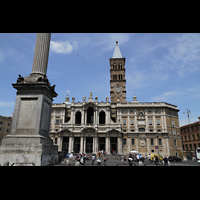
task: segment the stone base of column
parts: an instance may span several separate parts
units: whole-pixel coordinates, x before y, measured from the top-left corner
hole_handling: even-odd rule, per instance
[[[0,164],[2,165],[5,163],[20,165],[30,165],[32,164],[41,166],[46,165],[55,164],[58,160],[58,147],[53,145],[53,140],[49,137],[50,125],[51,113],[53,97],[57,97],[57,93],[54,90],[54,86],[52,87],[45,77],[39,77],[33,76],[28,77],[22,78],[24,77],[19,76],[16,83],[12,85],[17,91],[17,95],[15,105],[14,113],[12,123],[11,134],[7,135],[2,141],[0,148]]]
[[[58,163],[59,159],[58,154],[58,147],[54,145],[53,144],[52,140],[42,136],[36,135],[31,135],[33,136],[27,135],[8,135],[3,139],[2,144],[0,148],[0,164],[2,165],[6,165],[4,164],[11,166],[11,165],[18,166],[33,166],[31,165],[40,166],[45,166],[54,164]]]

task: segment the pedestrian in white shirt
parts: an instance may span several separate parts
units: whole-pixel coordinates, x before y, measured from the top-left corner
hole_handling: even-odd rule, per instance
[[[94,163],[95,157],[96,156],[92,155],[92,166]]]
[[[139,163],[140,157],[138,153],[137,158],[137,165]]]

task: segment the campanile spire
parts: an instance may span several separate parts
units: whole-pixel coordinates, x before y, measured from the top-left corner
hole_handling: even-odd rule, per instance
[[[115,50],[113,56],[113,58],[122,58],[122,54],[121,53],[118,45],[118,41],[116,41],[116,45]]]
[[[111,99],[111,103],[125,103],[126,101],[126,88],[125,69],[125,58],[123,58],[118,45],[118,41],[116,41],[116,45],[113,56],[114,57],[110,58],[110,89],[111,87],[110,93]]]

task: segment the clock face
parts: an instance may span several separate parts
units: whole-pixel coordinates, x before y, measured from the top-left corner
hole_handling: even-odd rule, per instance
[[[116,93],[120,93],[121,92],[121,88],[120,87],[116,87],[115,90]]]

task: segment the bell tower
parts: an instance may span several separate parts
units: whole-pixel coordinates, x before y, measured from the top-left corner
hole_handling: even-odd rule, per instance
[[[118,45],[118,41],[116,41],[116,45],[114,53],[112,58],[110,58],[110,91],[111,103],[116,103],[120,102],[121,103],[125,103],[126,101],[126,88],[125,69],[125,58],[123,58]]]

